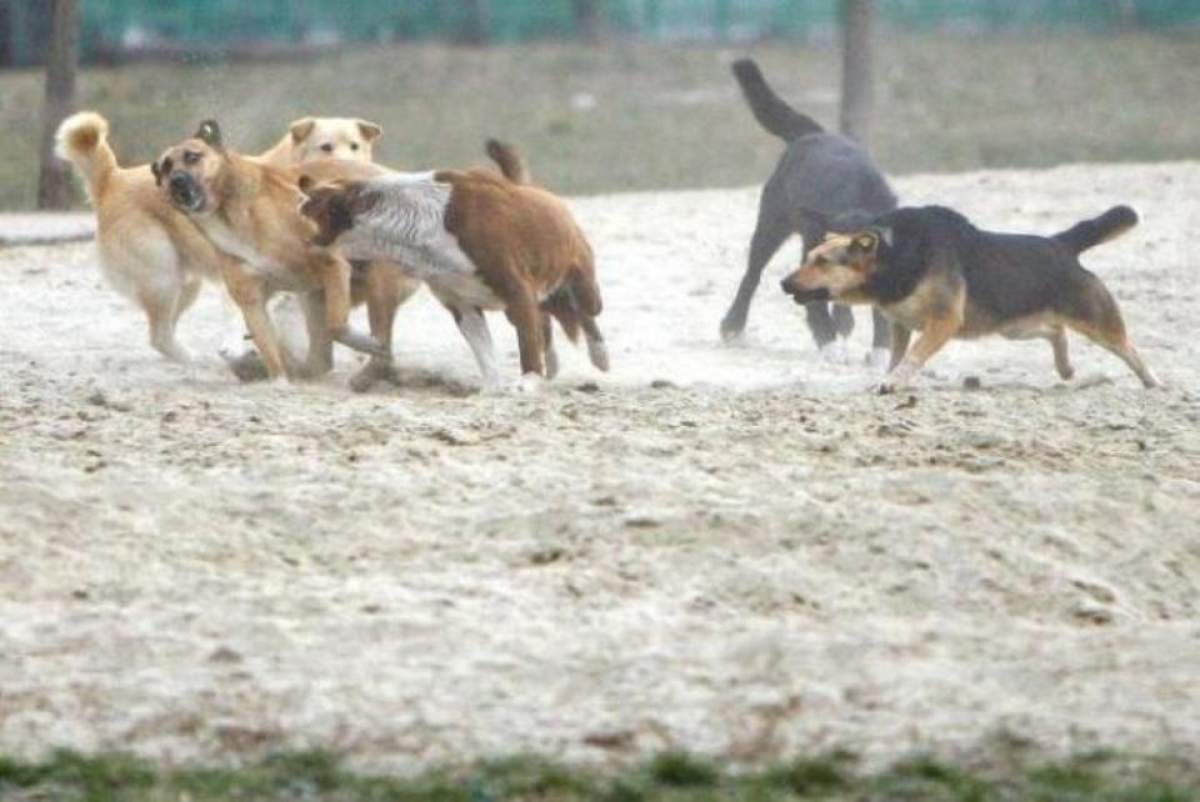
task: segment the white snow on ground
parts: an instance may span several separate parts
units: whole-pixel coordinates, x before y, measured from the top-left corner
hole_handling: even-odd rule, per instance
[[[0,250],[0,751],[32,755],[54,746],[133,750],[167,760],[230,759],[280,747],[327,746],[375,768],[534,750],[589,760],[619,759],[671,745],[740,758],[843,745],[882,759],[914,748],[967,749],[1003,729],[1062,750],[1100,744],[1151,750],[1200,742],[1200,348],[1196,341],[1200,163],[915,176],[896,181],[905,202],[951,204],[984,227],[1050,233],[1123,201],[1140,210],[1141,226],[1084,257],[1118,297],[1136,343],[1170,389],[1148,393],[1115,357],[1072,337],[1077,380],[1058,383],[1047,343],[952,343],[909,395],[882,398],[866,392],[878,376],[861,364],[870,326],[862,313],[847,364],[830,365],[815,352],[798,310],[776,287],[799,249],[795,243],[768,269],[743,343],[722,346],[716,329],[742,271],[758,195],[754,189],[578,198],[572,204],[596,248],[614,373],[597,377],[582,352],[563,346],[564,376],[534,395],[473,395],[474,362],[448,316],[424,292],[399,314],[396,349],[409,381],[359,397],[343,388],[357,358],[346,354],[329,380],[286,387],[236,385],[213,354],[224,334],[218,292],[208,291],[180,328],[201,363],[183,370],[151,352],[139,313],[101,284],[91,245]],[[501,315],[491,321],[507,371],[516,377],[515,337]],[[982,391],[961,389],[968,374],[982,379]]]

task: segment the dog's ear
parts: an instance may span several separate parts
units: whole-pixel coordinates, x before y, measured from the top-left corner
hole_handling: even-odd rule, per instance
[[[307,196],[316,183],[312,178],[312,177],[306,174],[302,174],[299,178],[298,183],[298,187],[301,192]]]
[[[160,161],[155,161],[151,163],[151,169],[155,179],[156,186],[161,186],[162,182],[170,173],[172,163],[170,157],[165,157]]]
[[[194,136],[197,139],[199,139],[217,151],[223,151],[222,133],[218,124],[214,119],[207,119],[201,122]]]
[[[288,128],[294,144],[299,144],[309,137],[314,129],[316,122],[314,118],[310,117],[306,117],[293,121]]]
[[[878,248],[880,240],[879,234],[874,230],[859,231],[851,236],[850,250],[853,254],[860,255],[871,255],[875,253]]]
[[[892,226],[883,226],[881,227],[877,227],[875,230],[880,240],[889,248],[893,246],[894,236],[894,232]]]
[[[366,120],[358,119],[356,122],[360,132],[366,141],[372,142],[382,136],[383,132],[383,128],[377,124]]]
[[[368,212],[378,204],[382,197],[379,191],[371,188],[365,182],[352,182],[345,187],[344,198],[347,210],[353,214],[362,214]]]

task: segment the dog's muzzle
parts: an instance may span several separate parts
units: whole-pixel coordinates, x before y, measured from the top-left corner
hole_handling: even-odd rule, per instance
[[[189,212],[198,212],[204,207],[205,201],[204,193],[192,176],[186,173],[176,173],[169,178],[168,185],[171,201],[178,207]]]
[[[799,289],[790,284],[788,279],[784,279],[781,283],[781,287],[784,293],[791,296],[795,302],[800,305],[817,302],[823,302],[832,300],[832,296],[828,289],[824,288],[811,289],[809,290]]]

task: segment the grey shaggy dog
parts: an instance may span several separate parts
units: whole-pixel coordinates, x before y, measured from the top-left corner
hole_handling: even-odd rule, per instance
[[[742,58],[731,68],[756,119],[766,130],[785,141],[788,146],[762,192],[757,223],[751,242],[748,264],[734,300],[721,324],[721,336],[729,341],[743,332],[751,302],[767,263],[792,233],[801,235],[805,252],[821,243],[836,218],[861,215],[876,216],[897,208],[897,198],[863,147],[846,137],[826,132],[817,122],[793,109],[769,87],[755,61]],[[853,314],[847,306],[797,298],[805,306],[808,324],[819,348],[832,343],[838,335],[848,337],[854,326]],[[873,347],[890,347],[890,325],[877,309],[874,313]]]

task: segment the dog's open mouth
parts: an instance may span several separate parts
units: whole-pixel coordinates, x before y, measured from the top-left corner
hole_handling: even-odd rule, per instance
[[[832,296],[828,288],[800,289],[796,288],[785,281],[783,285],[783,289],[784,293],[792,297],[795,303],[803,305],[809,303],[832,301]]]
[[[189,177],[174,177],[170,182],[170,196],[172,201],[177,207],[192,213],[202,211],[205,205],[205,194]]]

